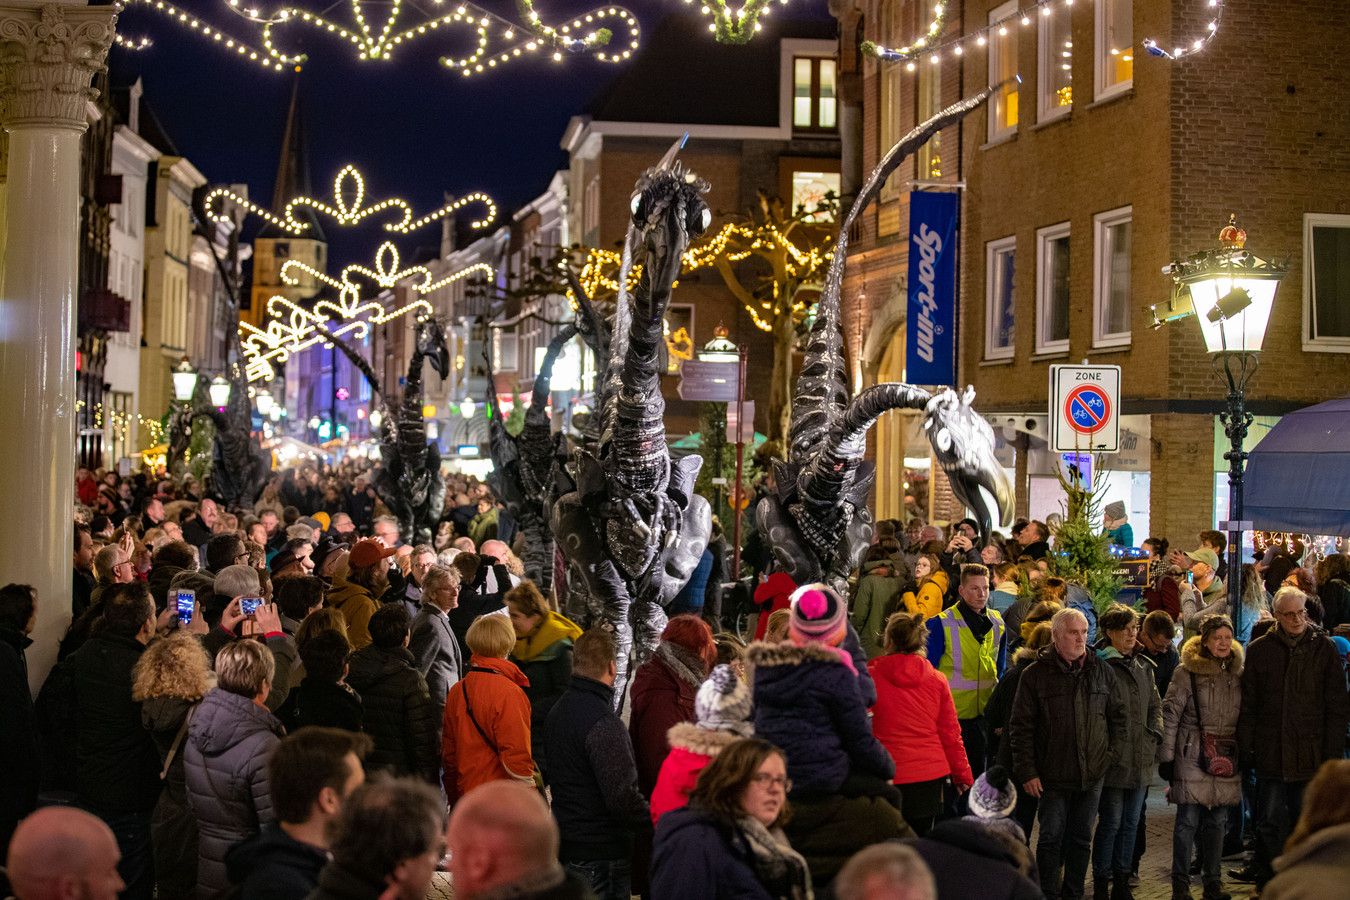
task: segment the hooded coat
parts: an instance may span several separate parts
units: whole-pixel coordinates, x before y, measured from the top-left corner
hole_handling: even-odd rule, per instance
[[[1182,647],[1181,660],[1173,675],[1163,706],[1163,737],[1158,752],[1159,762],[1174,762],[1170,800],[1176,803],[1193,803],[1208,807],[1234,805],[1242,802],[1239,775],[1227,778],[1212,777],[1202,769],[1199,762],[1202,732],[1230,736],[1236,731],[1242,697],[1241,678],[1244,667],[1243,649],[1235,640],[1231,645],[1231,662],[1225,665],[1219,660],[1202,652],[1201,638],[1197,636],[1188,639]],[[1197,723],[1191,678],[1193,673],[1198,692],[1202,719]]]
[[[524,690],[529,681],[514,664],[505,659],[473,655],[464,678],[457,682],[447,697],[443,723],[441,759],[443,787],[451,803],[481,784],[496,780],[515,780],[533,786],[534,761],[531,755],[530,708]]]
[[[1116,741],[1116,760],[1106,772],[1104,786],[1131,790],[1147,787],[1153,780],[1157,750],[1163,735],[1161,701],[1155,688],[1152,662],[1136,654],[1126,657],[1113,647],[1107,647],[1098,653],[1117,677],[1127,708],[1126,733]]]
[[[851,772],[873,776],[888,782],[895,776],[895,764],[872,732],[857,675],[845,664],[838,650],[817,644],[798,645],[775,644],[753,643],[746,653],[748,677],[753,691],[755,734],[783,749],[788,761],[788,775],[794,783],[794,793],[835,794]]]
[[[902,587],[901,578],[896,574],[895,563],[887,558],[863,563],[862,574],[850,618],[859,635],[861,645],[869,660],[877,658],[883,654],[883,632],[888,610],[893,610],[896,598]]]
[[[669,641],[662,641],[651,659],[636,670],[630,691],[630,714],[629,731],[637,765],[640,789],[645,796],[651,796],[664,760],[669,752],[668,733],[674,725],[695,720],[695,701],[698,689],[708,674],[702,661],[680,646]]]
[[[912,614],[922,613],[926,619],[934,617],[941,613],[950,582],[948,574],[944,571],[938,570],[924,580],[916,592],[905,592],[902,599],[906,611]]]
[[[187,794],[185,765],[186,735],[175,750],[173,746],[183,725],[201,700],[175,696],[147,697],[141,704],[143,726],[149,731],[162,761],[173,748],[174,755],[163,781],[164,786],[151,818],[151,835],[154,859],[155,880],[160,894],[166,897],[191,897],[195,891],[198,877],[198,824]]]
[[[361,697],[363,712],[363,728],[372,738],[374,746],[367,759],[367,770],[383,769],[399,776],[408,775],[434,781],[437,767],[439,725],[425,679],[415,667],[412,653],[404,647],[382,648],[373,644],[351,656],[347,682]]]
[[[338,609],[347,621],[348,629],[348,638],[354,651],[359,651],[370,645],[372,641],[369,630],[370,619],[379,608],[379,603],[366,588],[352,582],[334,578],[333,587],[327,592],[326,599],[327,605]]]
[[[1237,728],[1241,749],[1253,762],[1257,776],[1287,781],[1310,780],[1324,761],[1342,757],[1350,713],[1343,663],[1330,638],[1310,625],[1292,642],[1277,626],[1247,646],[1247,665],[1242,680],[1242,707]]]
[[[952,777],[957,784],[970,785],[975,781],[966,754],[948,681],[923,655],[895,653],[873,660],[868,667],[877,687],[878,699],[873,709],[872,731],[896,763],[895,783],[902,784]]]
[[[652,822],[655,826],[664,813],[687,805],[689,796],[696,784],[698,774],[729,744],[740,739],[741,735],[728,732],[708,730],[694,723],[685,722],[673,726],[668,733],[670,751],[662,765],[651,795],[650,805]]]
[[[721,822],[697,808],[688,807],[672,811],[662,819],[654,839],[652,869],[653,900],[699,897],[720,900],[774,900],[806,896],[807,884],[787,875],[781,883],[766,885],[761,881],[754,864],[754,855],[747,840],[739,828]],[[780,830],[772,829],[782,844],[789,842]]]
[[[281,724],[272,714],[249,698],[217,688],[209,691],[193,715],[185,745],[186,788],[199,825],[197,900],[215,900],[229,888],[224,861],[228,847],[259,832],[261,825],[274,819],[268,782],[267,759],[284,734]]]

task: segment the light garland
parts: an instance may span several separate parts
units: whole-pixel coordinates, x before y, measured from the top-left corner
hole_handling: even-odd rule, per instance
[[[753,226],[734,222],[726,224],[714,237],[691,248],[686,252],[685,262],[692,269],[716,266],[718,258],[724,257],[731,262],[738,262],[754,254],[765,256],[783,250],[784,273],[791,278],[805,280],[826,266],[833,254],[813,246],[807,251],[801,250],[770,221]],[[782,314],[777,279],[770,279],[771,294],[768,299],[759,301],[759,309],[748,303],[742,304],[755,326],[763,331],[773,333],[773,319]]]
[[[1207,6],[1214,11],[1214,17],[1208,24],[1204,34],[1201,38],[1193,40],[1188,46],[1177,46],[1171,54],[1165,50],[1153,39],[1146,39],[1141,43],[1149,54],[1172,60],[1176,60],[1203,50],[1215,36],[1222,21],[1223,11],[1223,0],[1207,0]]]
[[[701,7],[702,14],[713,17],[713,21],[709,25],[709,30],[714,32],[716,41],[723,44],[742,45],[748,42],[754,34],[762,30],[762,24],[758,21],[760,16],[768,16],[771,9],[770,0],[749,0],[733,12],[723,0],[703,0]],[[779,0],[780,3],[786,4],[789,0]],[[692,4],[694,0],[684,0],[688,4]]]
[[[261,51],[204,23],[200,19],[161,0],[126,0],[163,14],[275,72],[292,66],[298,72],[308,55],[287,52],[278,46],[274,32],[287,26],[306,26],[352,45],[360,61],[388,61],[397,48],[429,35],[453,30],[472,31],[475,46],[472,52],[460,58],[442,57],[440,63],[467,76],[487,70],[527,54],[551,51],[554,61],[561,61],[563,53],[593,52],[600,61],[616,63],[627,60],[639,45],[640,29],[633,13],[619,6],[600,7],[557,27],[543,23],[531,0],[518,0],[517,7],[523,24],[516,23],[473,3],[461,2],[445,14],[433,14],[414,23],[399,24],[405,8],[400,0],[392,0],[385,23],[373,27],[360,0],[348,0],[352,24],[345,25],[299,7],[286,6],[267,14],[239,0],[226,0],[226,8],[261,30]],[[620,48],[609,48],[617,29],[627,32]],[[492,42],[506,42],[504,50],[488,52]],[[446,0],[433,0],[438,7]]]
[[[228,215],[211,212],[215,203],[222,198],[227,198],[280,228],[299,236],[310,226],[294,217],[295,207],[307,206],[332,218],[341,226],[357,225],[368,216],[390,209],[402,210],[402,218],[383,224],[384,230],[405,234],[446,216],[471,203],[482,203],[488,208],[485,216],[469,224],[474,230],[486,227],[497,216],[497,205],[486,193],[473,192],[415,220],[411,206],[404,200],[397,198],[383,200],[371,206],[362,208],[365,192],[365,181],[354,165],[347,165],[336,176],[333,187],[334,207],[309,197],[296,197],[287,203],[283,216],[279,217],[226,188],[215,188],[207,194],[204,204],[213,221],[224,223],[232,221]],[[347,191],[356,193],[354,202],[349,207],[344,197],[344,186],[349,183]]]
[[[863,54],[888,61],[906,61],[927,50],[939,37],[946,24],[947,14],[947,4],[939,1],[934,8],[934,19],[926,33],[907,46],[889,49],[881,47],[870,41],[865,41],[859,46]]]
[[[116,45],[128,50],[135,51],[144,50],[153,44],[148,37],[133,38],[118,32],[114,34],[114,41]]]
[[[160,443],[165,429],[160,420],[149,418],[139,413],[124,413],[116,409],[106,408],[100,401],[93,406],[94,428],[111,434],[116,433],[124,445],[129,439],[129,430],[133,422],[148,430],[152,445]],[[77,410],[85,408],[87,403],[79,399],[76,404]]]

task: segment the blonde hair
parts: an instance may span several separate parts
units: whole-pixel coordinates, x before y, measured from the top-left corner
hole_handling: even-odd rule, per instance
[[[132,699],[137,702],[160,696],[180,697],[191,700],[199,700],[210,689],[210,673],[209,658],[196,636],[186,631],[177,631],[167,636],[151,642],[140,656],[133,669]]]
[[[489,614],[478,618],[471,624],[466,634],[466,643],[473,654],[484,657],[503,658],[514,648],[517,638],[509,617],[498,614]]]
[[[770,612],[763,640],[770,642],[780,642],[786,638],[791,614],[790,609],[781,609]]]
[[[338,609],[331,607],[326,607],[315,611],[306,616],[297,630],[295,641],[298,648],[320,632],[330,630],[339,632],[344,638],[348,638],[348,631],[346,618]]]
[[[229,692],[250,698],[256,697],[263,689],[264,685],[272,683],[275,673],[275,661],[269,648],[256,640],[244,639],[228,644],[219,651],[215,660],[218,687]]]
[[[519,585],[508,591],[505,597],[505,602],[517,612],[529,616],[545,616],[549,610],[546,601],[536,585],[531,580],[525,580]]]
[[[900,653],[911,654],[918,653],[924,648],[928,634],[924,615],[901,611],[892,614],[886,622],[883,631],[885,649],[887,653]]]

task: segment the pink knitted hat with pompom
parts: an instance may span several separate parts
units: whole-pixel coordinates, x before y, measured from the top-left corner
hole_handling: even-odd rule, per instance
[[[809,642],[818,642],[837,647],[846,635],[846,607],[832,588],[820,582],[801,586],[792,594],[791,617],[789,623],[789,635],[794,643],[799,645]]]

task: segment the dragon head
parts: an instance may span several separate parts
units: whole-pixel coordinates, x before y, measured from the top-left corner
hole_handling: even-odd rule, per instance
[[[987,421],[973,410],[974,390],[970,386],[962,396],[950,388],[935,394],[926,406],[924,428],[939,463],[948,476],[953,493],[973,514],[980,527],[982,540],[987,540],[993,526],[1005,527],[1011,523],[1013,508],[1013,489],[994,453],[994,435]]]
[[[709,188],[708,184],[672,157],[679,147],[674,147],[657,166],[645,171],[636,183],[630,206],[634,228],[643,244],[664,271],[649,273],[654,283],[671,284],[677,277],[684,253],[694,239],[701,235],[711,223],[711,213],[703,198]]]
[[[448,378],[450,361],[443,326],[435,317],[427,316],[418,320],[416,327],[416,346],[419,353],[426,359],[431,361],[434,369],[442,380]]]

